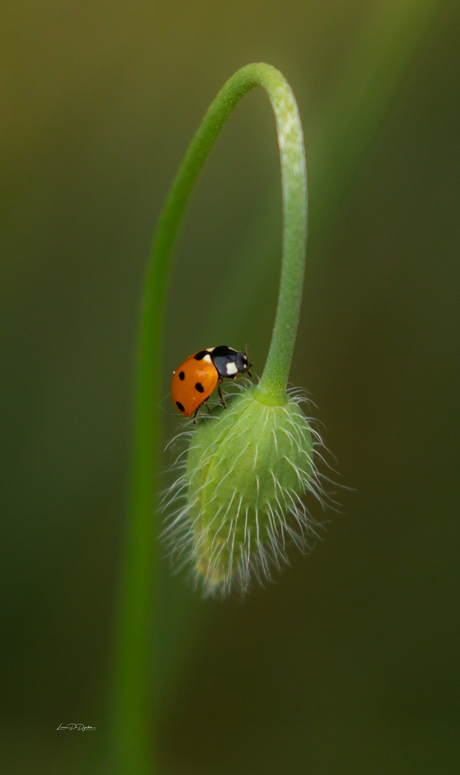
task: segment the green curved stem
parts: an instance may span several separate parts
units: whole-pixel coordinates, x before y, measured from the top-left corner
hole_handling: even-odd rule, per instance
[[[276,316],[268,357],[256,394],[261,400],[271,403],[277,403],[285,400],[285,394],[295,343],[300,314],[305,266],[307,231],[307,177],[302,127],[295,98],[288,83],[278,71],[270,67],[270,72],[259,82],[267,91],[275,116],[279,143],[282,186],[283,230],[281,277]]]
[[[158,226],[149,261],[142,305],[138,351],[138,374],[134,447],[127,529],[125,562],[120,597],[115,662],[114,733],[116,765],[120,773],[151,774],[149,718],[149,688],[151,638],[150,633],[157,581],[157,547],[154,538],[154,517],[156,490],[154,475],[157,466],[158,412],[162,330],[168,271],[175,240],[189,196],[207,157],[227,118],[239,100],[253,87],[261,85],[267,92],[275,114],[279,141],[282,176],[284,229],[281,284],[274,333],[266,366],[257,391],[260,399],[270,402],[283,401],[294,345],[300,310],[304,269],[307,217],[306,173],[302,131],[295,99],[287,82],[279,71],[260,62],[241,68],[224,86],[208,110],[188,150],[168,195]]]

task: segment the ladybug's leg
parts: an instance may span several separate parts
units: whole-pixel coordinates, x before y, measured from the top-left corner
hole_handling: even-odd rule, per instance
[[[227,406],[223,397],[220,385],[221,379],[220,379],[218,383],[218,391],[221,402],[224,408],[227,408]]]
[[[195,425],[197,421],[197,414],[199,410],[200,407],[198,407],[195,411],[194,416],[194,420],[193,421]]]
[[[210,412],[209,402],[207,398],[205,402],[204,402],[206,405],[208,413]]]

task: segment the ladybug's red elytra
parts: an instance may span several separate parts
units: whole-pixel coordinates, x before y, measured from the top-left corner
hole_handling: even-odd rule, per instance
[[[241,352],[227,346],[218,346],[199,351],[185,360],[173,374],[171,389],[172,399],[177,409],[183,416],[188,417],[197,412],[201,405],[206,402],[217,385],[222,405],[226,407],[220,387],[223,377],[233,379],[240,374],[247,374],[251,376],[248,370],[251,365],[248,360],[247,352]]]

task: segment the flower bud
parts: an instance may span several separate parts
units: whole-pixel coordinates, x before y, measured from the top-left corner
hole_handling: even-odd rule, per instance
[[[185,491],[186,505],[174,514],[167,532],[173,551],[187,555],[192,561],[196,578],[202,582],[205,594],[228,593],[234,580],[238,581],[243,591],[247,590],[252,570],[259,580],[270,577],[270,566],[287,560],[286,545],[290,538],[300,549],[308,546],[308,536],[313,532],[313,524],[302,501],[303,496],[308,489],[320,498],[321,488],[313,458],[314,446],[322,441],[317,432],[312,430],[299,404],[302,399],[286,394],[284,404],[266,405],[256,388],[251,387],[228,399],[228,408],[218,407],[200,420],[191,437],[183,476],[178,480],[177,489]]]

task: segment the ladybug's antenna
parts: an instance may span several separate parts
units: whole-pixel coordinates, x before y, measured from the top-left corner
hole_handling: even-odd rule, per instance
[[[248,376],[252,376],[249,371],[249,368],[251,368],[252,364],[249,363],[248,350],[248,343],[246,343],[245,351],[247,362],[247,372]]]

